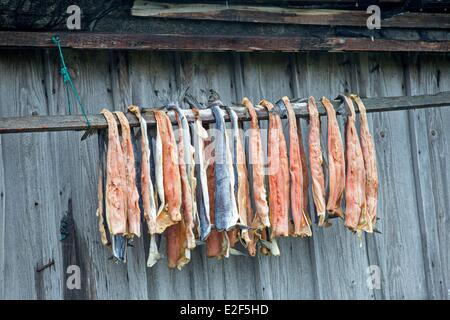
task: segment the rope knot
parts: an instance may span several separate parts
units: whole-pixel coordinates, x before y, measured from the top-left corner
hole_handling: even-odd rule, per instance
[[[60,69],[60,73],[63,77],[63,79],[65,83],[69,82],[71,79],[69,72],[66,66],[65,66]]]

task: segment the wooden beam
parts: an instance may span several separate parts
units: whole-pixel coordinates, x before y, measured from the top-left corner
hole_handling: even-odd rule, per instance
[[[135,1],[131,11],[133,16],[181,19],[204,20],[259,23],[312,25],[351,26],[366,27],[367,20],[370,14],[366,13],[366,6],[359,10],[307,9],[259,6],[230,5],[220,4],[181,4],[154,2],[142,0]],[[419,28],[423,29],[432,28],[450,28],[450,15],[442,13],[426,13],[404,12],[388,18],[382,19],[381,24],[382,28],[386,27],[405,28]]]
[[[87,126],[82,115],[57,115],[53,116],[30,116],[6,118],[0,118],[0,134],[13,133],[36,132],[65,131],[77,131],[86,130]],[[442,92],[434,95],[407,96],[399,97],[388,97],[366,98],[362,99],[369,113],[376,112],[381,112],[450,106],[450,92]],[[97,129],[102,129],[107,128],[106,121],[102,115],[88,115],[92,128]],[[305,102],[292,103],[297,117],[309,118]],[[249,114],[244,107],[235,107],[234,109],[241,121],[246,121],[250,120]],[[206,124],[215,121],[210,110],[202,110],[201,115],[202,119]],[[149,109],[144,109],[143,116],[150,125],[155,125],[155,120],[153,115]],[[138,127],[139,123],[134,115],[128,113],[127,116],[131,127]],[[257,109],[258,118],[262,120],[268,119],[268,113],[263,109]],[[190,110],[186,110],[185,113],[188,121],[194,121],[194,116]],[[175,116],[171,110],[168,114],[174,124],[176,123]],[[336,109],[341,105],[341,101],[333,100],[332,102]],[[319,112],[322,116],[326,115],[325,109],[319,105]],[[338,109],[336,113],[340,114],[342,109]],[[226,115],[225,120],[230,120]],[[319,97],[315,100],[319,101]]]
[[[325,37],[321,38],[311,37],[250,36],[214,35],[172,35],[137,33],[104,33],[82,32],[59,32],[62,46],[67,48],[82,49],[118,49],[141,50],[170,50],[193,51],[228,51],[249,52],[256,51],[289,52],[312,51],[323,51],[342,52],[346,51],[385,52],[450,52],[450,40],[440,41],[392,40],[349,37]],[[56,33],[46,32],[24,32],[2,31],[0,35],[0,48],[55,48],[50,38]]]

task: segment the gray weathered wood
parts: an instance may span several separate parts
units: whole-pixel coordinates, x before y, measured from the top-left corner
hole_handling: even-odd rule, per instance
[[[140,17],[152,17],[180,19],[207,20],[260,23],[281,24],[320,25],[345,26],[353,26],[366,27],[367,20],[369,16],[365,7],[360,10],[307,9],[289,8],[270,6],[256,6],[212,4],[204,4],[200,6],[197,4],[179,4],[155,2],[142,0],[135,0],[131,12],[132,15]],[[380,20],[383,28],[387,27],[408,28],[450,28],[450,20],[447,14],[441,13],[426,13],[404,12],[404,13]]]
[[[335,221],[331,229],[322,230],[314,226],[312,239],[280,239],[282,255],[278,257],[233,257],[222,261],[206,258],[203,246],[193,252],[191,263],[181,271],[167,269],[167,260],[163,259],[151,269],[145,267],[149,239],[144,236],[129,252],[127,266],[109,261],[110,251],[101,245],[96,222],[96,187],[97,141],[92,138],[80,143],[81,132],[26,133],[0,136],[0,285],[0,297],[30,299],[259,299],[263,298],[340,299],[445,298],[449,283],[446,275],[450,272],[449,209],[450,171],[448,167],[450,135],[445,126],[450,120],[450,108],[435,108],[420,112],[422,118],[416,119],[417,111],[370,113],[369,118],[376,145],[380,183],[379,206],[379,234],[364,236],[361,249],[358,239],[344,228],[341,221]],[[98,114],[101,108],[120,109],[130,103],[146,107],[161,105],[154,90],[174,96],[189,85],[193,94],[200,95],[200,89],[216,88],[226,103],[237,102],[246,94],[256,103],[260,98],[277,99],[282,96],[333,96],[346,90],[370,97],[400,96],[409,93],[405,88],[405,67],[399,57],[385,54],[256,54],[144,52],[84,52],[67,50],[66,59],[73,70],[75,83],[90,114]],[[0,54],[0,77],[1,117],[28,116],[35,112],[43,116],[65,114],[65,90],[59,72],[58,57],[54,51],[2,50]],[[448,56],[420,56],[417,64],[408,65],[411,94],[429,94],[450,90],[450,60]],[[66,269],[71,263],[80,266],[82,290],[68,290]],[[70,209],[69,200],[72,204],[73,229],[68,238],[59,242],[59,221]],[[366,285],[368,265],[379,265],[382,281],[380,290],[370,290]],[[299,117],[305,143],[308,129],[307,119]],[[54,265],[36,274],[35,269],[52,259]],[[382,106],[399,105],[396,99],[386,101]],[[326,129],[326,117],[322,117],[322,128]],[[450,104],[445,98],[439,105]],[[431,103],[426,96],[421,103]],[[163,236],[161,252],[165,253]],[[411,120],[408,112],[415,114]]]

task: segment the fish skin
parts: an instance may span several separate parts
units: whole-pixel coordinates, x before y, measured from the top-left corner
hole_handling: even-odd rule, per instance
[[[98,167],[97,166],[98,180],[97,190],[98,192],[98,205],[97,209],[96,214],[98,221],[98,228],[100,233],[101,239],[102,244],[106,246],[110,245],[109,235],[107,229],[105,212],[104,207],[105,199],[104,195],[105,175],[106,149],[106,144],[105,131],[98,131],[99,160]]]
[[[249,235],[248,228],[248,216],[253,217],[253,212],[249,212],[251,209],[250,197],[248,181],[248,175],[244,148],[242,142],[237,114],[231,107],[227,106],[226,109],[230,117],[231,121],[233,137],[233,166],[235,178],[235,197],[237,204],[239,215],[240,237],[244,242],[245,246],[248,246],[252,241]],[[231,241],[231,245],[233,245],[233,241]]]
[[[310,237],[312,234],[309,220],[306,213],[304,203],[305,199],[304,192],[305,191],[304,184],[305,184],[303,171],[304,169],[303,160],[301,156],[300,145],[298,133],[297,120],[289,98],[285,96],[282,101],[287,111],[289,124],[289,168],[291,180],[291,186],[290,190],[291,196],[291,210],[294,223],[294,229],[293,236]]]
[[[215,190],[221,190],[221,192],[215,192],[215,199],[214,203],[215,207],[215,217],[214,224],[217,230],[228,230],[232,225],[233,213],[232,194],[230,177],[229,162],[227,155],[227,149],[225,126],[224,118],[221,109],[217,104],[210,106],[212,110],[215,120],[215,130],[214,141],[215,159],[214,163],[215,169],[214,171],[215,175]]]
[[[252,180],[253,194],[255,205],[255,217],[251,220],[251,225],[255,230],[260,230],[270,226],[269,211],[269,207],[267,201],[267,194],[264,181],[264,159],[258,119],[255,109],[252,103],[248,98],[244,97],[242,103],[247,109],[251,117],[249,137],[249,144],[250,162],[252,166]]]
[[[120,143],[118,128],[116,120],[113,114],[108,109],[102,109],[101,112],[105,118],[108,124],[108,144],[106,173],[105,198],[105,211],[107,224],[111,235],[112,249],[113,255],[118,261],[126,262],[126,256],[127,240],[125,236],[127,233],[127,202],[125,197],[126,191],[126,173],[125,162]]]
[[[273,104],[268,101],[263,99],[259,104],[267,109],[269,113],[268,149],[268,159],[269,167],[268,171],[269,189],[269,203],[270,213],[271,239],[278,237],[285,237],[289,236],[289,202],[290,197],[289,190],[290,181],[286,142],[283,134],[281,118],[274,110]]]
[[[151,177],[151,152],[148,137],[147,124],[146,120],[142,117],[139,107],[135,106],[129,106],[127,109],[137,117],[140,123],[141,135],[141,152],[142,156],[141,167],[141,189],[142,201],[144,212],[144,218],[147,223],[150,238],[149,253],[147,261],[147,267],[152,267],[161,257],[156,242],[156,223],[157,209],[153,185]]]
[[[117,117],[121,126],[121,143],[122,149],[125,159],[125,163],[127,186],[126,190],[127,198],[127,237],[132,238],[135,236],[140,237],[141,233],[141,212],[139,206],[139,199],[140,199],[136,184],[136,174],[134,153],[131,138],[131,131],[128,120],[123,112],[119,111],[113,112]]]
[[[206,240],[206,256],[211,258],[214,257],[218,259],[222,259],[226,254],[227,248],[226,237],[225,239],[226,232],[217,230],[216,228],[213,228],[210,233]],[[207,154],[206,163],[206,168],[210,209],[209,213],[212,224],[215,224],[215,190],[216,186],[215,181],[215,176],[214,153],[210,153],[212,154]],[[211,143],[213,142],[208,142],[207,145]]]
[[[187,120],[180,108],[177,105],[168,107],[169,110],[174,110],[176,119],[178,124],[178,151],[179,157],[178,157],[182,191],[182,220],[184,225],[183,228],[186,233],[187,249],[191,249],[195,248],[194,224],[193,217],[193,201],[190,180],[187,172],[191,169],[191,155],[189,155],[191,147],[190,140],[190,135]],[[187,160],[189,164],[186,163]]]
[[[311,174],[313,199],[319,221],[317,225],[324,227],[328,225],[325,220],[326,218],[325,189],[325,182],[323,168],[323,158],[320,141],[320,120],[318,111],[314,97],[310,96],[308,100],[308,104],[307,104],[310,122],[309,135],[308,134],[309,154],[309,159]]]
[[[346,186],[345,198],[346,200],[346,206],[345,223],[346,227],[353,231],[359,231],[368,230],[369,226],[369,222],[366,215],[366,191],[365,193],[366,177],[363,155],[355,124],[356,119],[355,112],[352,100],[348,96],[341,95],[347,107],[350,112],[347,118],[346,129],[346,161],[347,165]]]
[[[327,210],[331,216],[337,216],[343,218],[342,201],[344,194],[346,177],[345,172],[345,159],[342,138],[336,116],[336,113],[331,102],[326,97],[322,97],[321,101],[327,112],[328,124],[328,154],[329,182],[329,193],[327,205]]]
[[[163,210],[157,215],[157,233],[161,233],[168,227],[175,224],[181,220],[181,206],[182,202],[181,179],[178,164],[178,151],[170,119],[164,111],[160,110],[153,110],[157,124],[158,133],[161,137],[162,159],[162,170],[165,183],[163,185],[165,199],[167,203]],[[159,187],[160,181],[157,176],[157,184]]]
[[[366,176],[366,199],[368,228],[367,232],[375,232],[376,228],[377,216],[378,181],[377,164],[375,144],[369,128],[366,112],[366,108],[360,98],[356,95],[349,95],[357,104],[360,114],[360,141],[363,154]]]
[[[193,134],[192,134],[194,142],[195,154],[195,171],[198,178],[197,182],[196,193],[198,213],[199,218],[200,240],[205,241],[208,237],[211,231],[210,210],[210,206],[208,190],[208,182],[206,173],[205,156],[204,152],[205,142],[208,138],[208,133],[203,127],[201,119],[199,114],[199,110],[195,108],[192,108],[193,113],[195,114],[196,120],[191,126]]]

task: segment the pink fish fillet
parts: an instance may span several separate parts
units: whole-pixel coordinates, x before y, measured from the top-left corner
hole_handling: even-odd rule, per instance
[[[378,182],[377,163],[375,146],[373,138],[370,132],[366,113],[366,109],[363,103],[359,97],[355,95],[351,95],[351,97],[357,104],[360,114],[360,142],[364,160],[366,176],[366,203],[368,219],[367,220],[369,226],[367,230],[369,232],[373,232],[377,219],[377,208],[378,186]]]
[[[327,206],[327,210],[331,216],[343,217],[343,211],[341,205],[344,193],[346,177],[345,176],[345,159],[342,139],[337,120],[335,111],[330,101],[324,96],[321,101],[327,111],[328,123],[328,154],[329,176],[329,192]]]
[[[288,114],[289,128],[289,168],[291,180],[291,186],[290,190],[291,198],[291,211],[294,223],[294,229],[293,236],[308,237],[312,235],[309,221],[305,209],[304,203],[305,199],[304,194],[305,191],[304,186],[304,176],[303,172],[304,168],[302,164],[303,160],[301,156],[297,124],[297,120],[292,106],[288,97],[284,97],[282,98]]]
[[[141,233],[141,224],[140,226],[141,212],[139,206],[139,195],[136,184],[136,176],[135,161],[130,128],[128,120],[123,112],[117,111],[115,113],[120,123],[121,129],[121,140],[122,150],[125,157],[126,177],[127,182],[126,189],[126,193],[128,202],[127,209],[128,236],[131,237],[135,236],[140,237]]]
[[[290,180],[289,175],[289,168],[287,156],[287,148],[283,132],[281,119],[279,115],[275,113],[273,104],[266,100],[262,100],[259,104],[266,108],[269,113],[268,151],[268,161],[269,167],[268,171],[269,189],[269,200],[271,232],[271,238],[280,237],[285,237],[289,235],[289,204],[290,200],[289,189]]]
[[[105,208],[108,227],[111,235],[123,235],[127,234],[127,193],[126,188],[127,184],[126,175],[125,161],[120,142],[118,128],[116,120],[113,114],[108,109],[102,109],[101,112],[104,116],[108,124],[108,139],[107,162],[107,166],[106,189],[105,194],[106,200],[106,204]]]
[[[325,220],[326,216],[325,193],[325,186],[323,168],[323,159],[320,141],[320,120],[318,111],[314,97],[310,96],[308,100],[308,109],[310,122],[309,135],[308,139],[309,143],[309,160],[311,173],[313,198],[317,214],[319,218],[318,226],[328,226]]]
[[[368,226],[365,220],[366,212],[365,187],[365,172],[363,156],[355,124],[355,112],[353,104],[350,98],[343,96],[345,102],[350,112],[346,125],[346,160],[347,164],[346,187],[345,197],[346,201],[345,225],[352,231],[359,231],[363,230]]]

